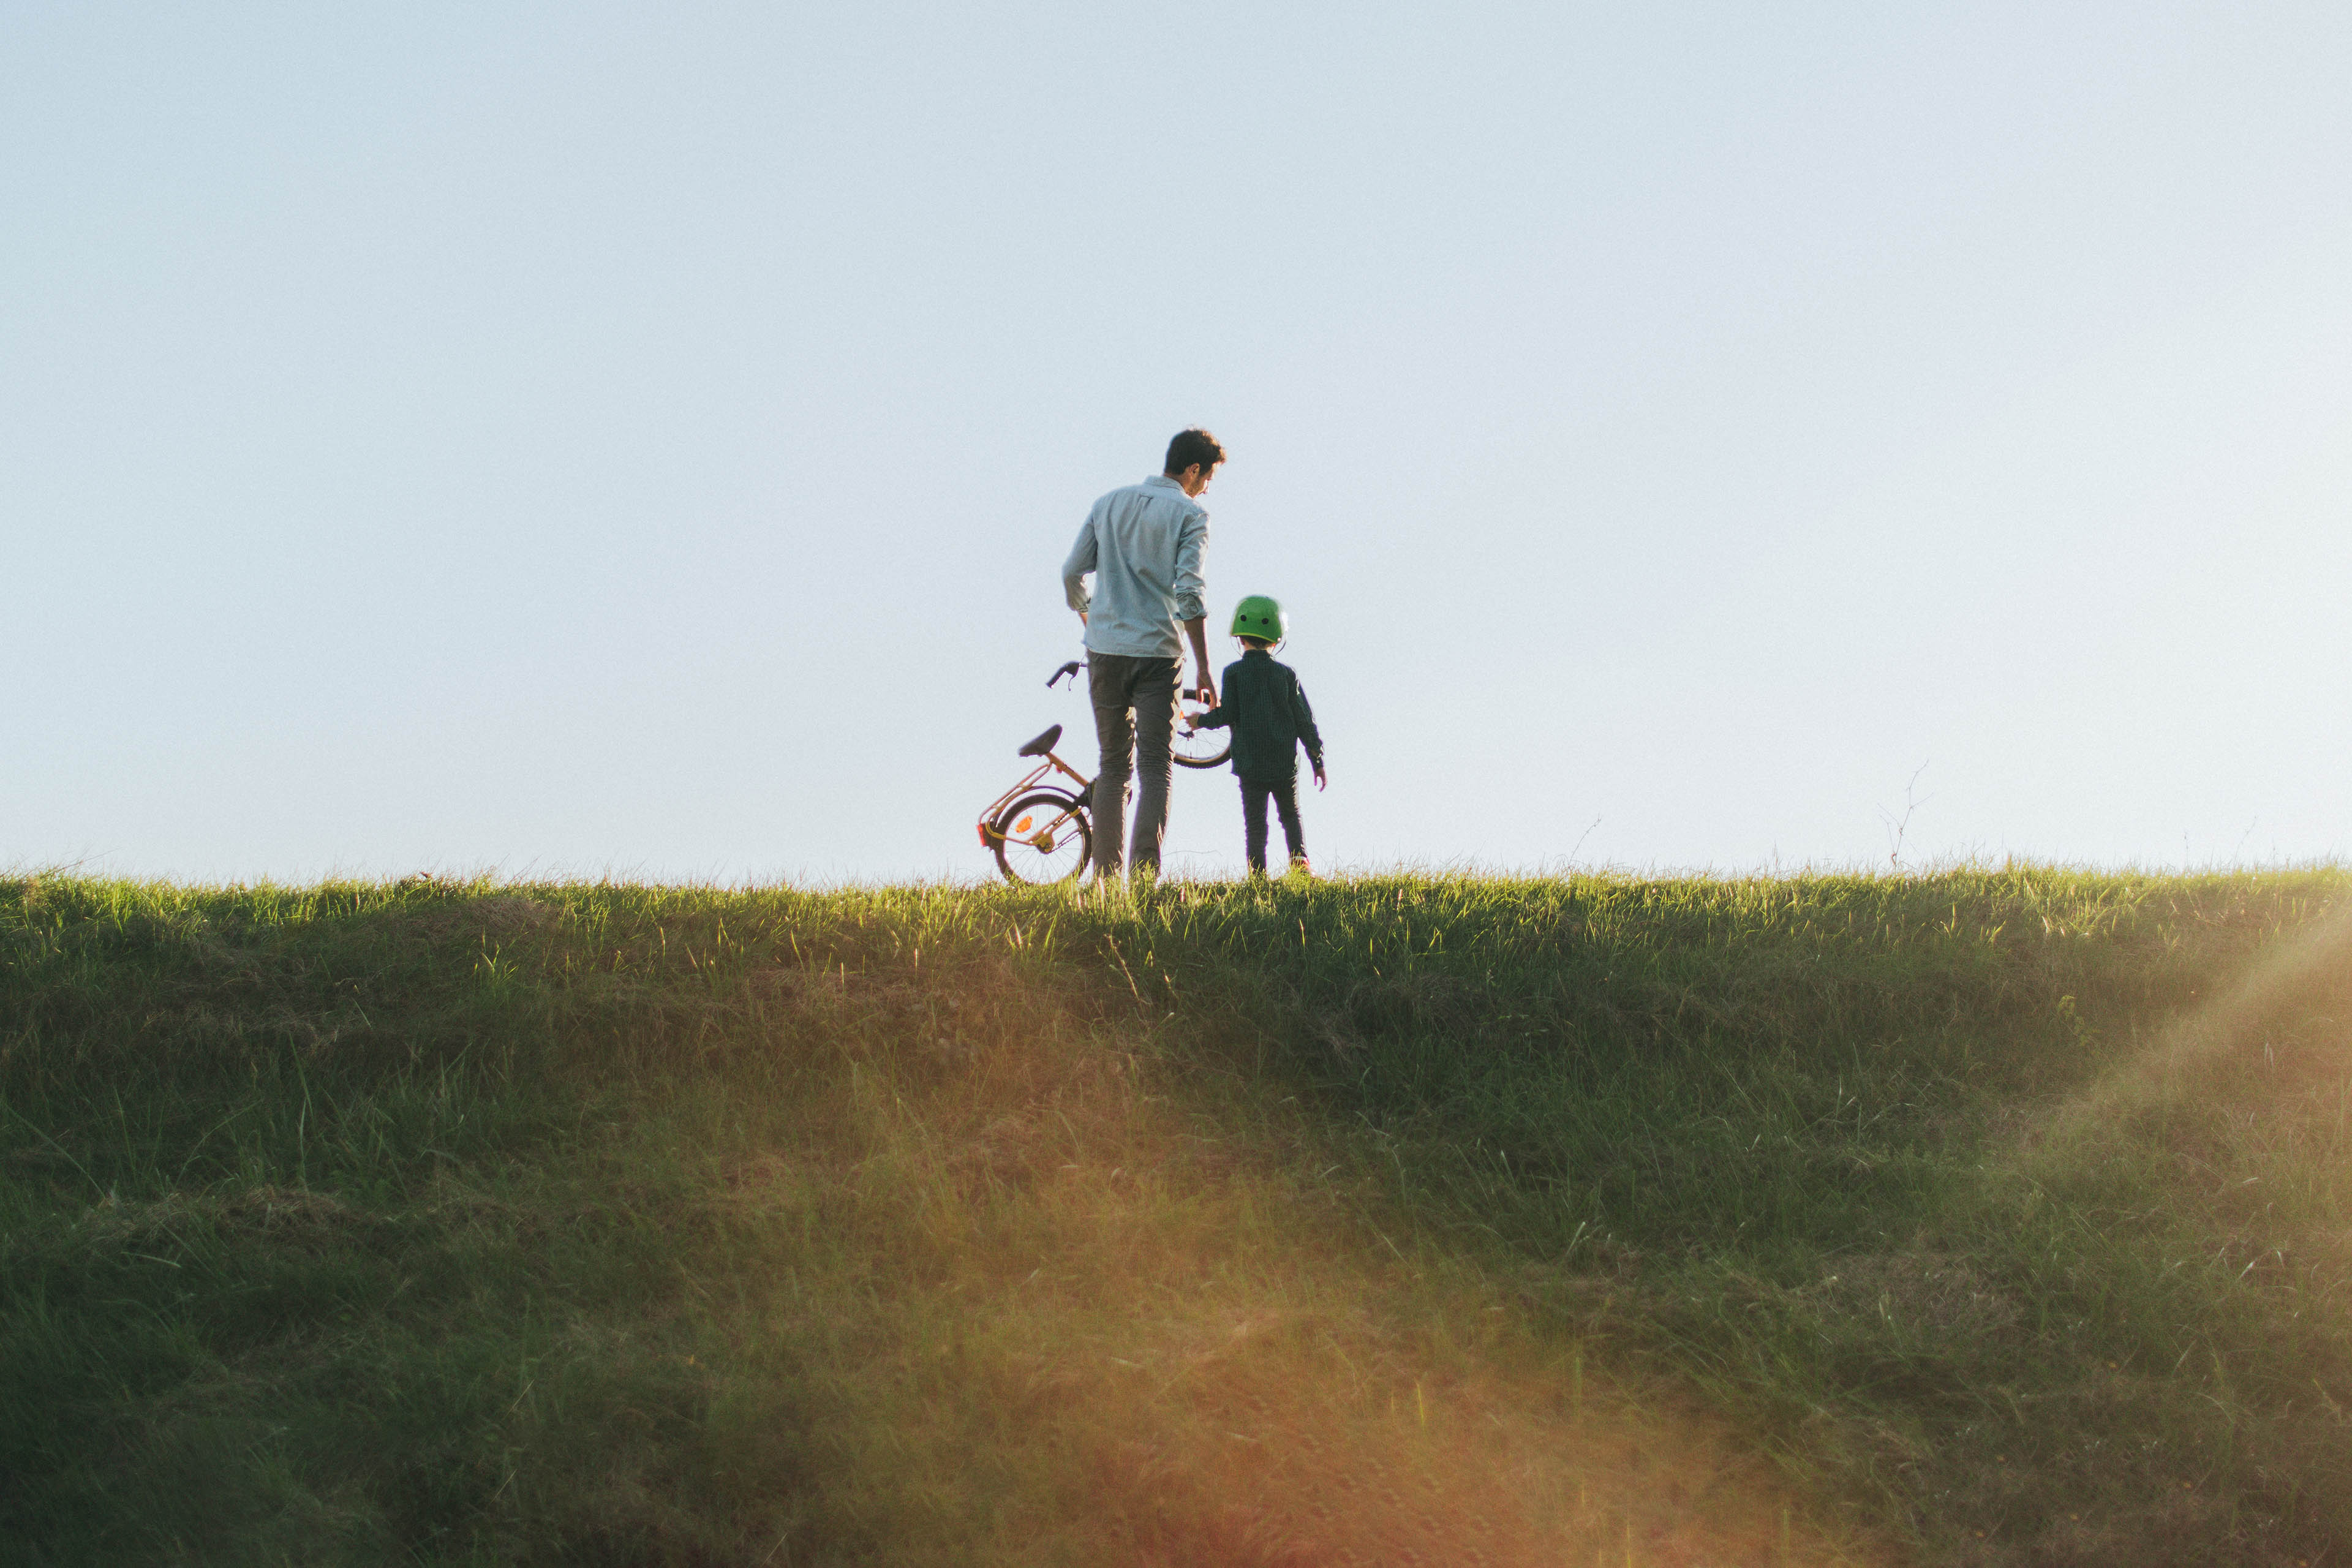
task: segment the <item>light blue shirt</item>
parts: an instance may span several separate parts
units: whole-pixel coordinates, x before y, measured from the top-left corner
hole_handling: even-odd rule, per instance
[[[1202,560],[1208,531],[1208,513],[1171,479],[1156,476],[1107,494],[1095,503],[1062,570],[1069,607],[1087,616],[1086,645],[1091,651],[1135,657],[1181,657],[1180,623],[1204,615]],[[1091,571],[1096,578],[1091,596],[1082,579]]]

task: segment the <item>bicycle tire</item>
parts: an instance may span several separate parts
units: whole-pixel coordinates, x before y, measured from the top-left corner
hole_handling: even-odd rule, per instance
[[[1180,765],[1198,769],[1211,768],[1222,764],[1230,757],[1232,747],[1231,729],[1186,732],[1182,721],[1187,712],[1200,713],[1209,711],[1208,707],[1192,697],[1190,690],[1179,693],[1178,718],[1172,743],[1173,760]]]
[[[1084,800],[1058,791],[1045,790],[1024,795],[1005,808],[992,826],[994,855],[1006,879],[1026,885],[1055,885],[1081,876],[1091,860],[1091,826]]]

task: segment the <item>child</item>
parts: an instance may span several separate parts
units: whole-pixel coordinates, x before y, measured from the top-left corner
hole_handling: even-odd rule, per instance
[[[1304,744],[1318,791],[1327,785],[1322,744],[1307,700],[1294,671],[1271,658],[1268,649],[1286,638],[1288,616],[1276,599],[1252,595],[1237,604],[1230,631],[1244,647],[1243,658],[1226,667],[1220,688],[1220,706],[1191,721],[1194,729],[1232,728],[1233,768],[1241,784],[1247,860],[1253,874],[1264,875],[1266,868],[1266,801],[1273,799],[1285,834],[1291,868],[1311,875],[1297,802],[1297,748]]]

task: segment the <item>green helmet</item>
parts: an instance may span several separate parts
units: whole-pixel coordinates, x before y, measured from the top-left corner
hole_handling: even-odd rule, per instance
[[[1260,638],[1270,642],[1278,642],[1287,638],[1288,616],[1277,600],[1266,595],[1253,595],[1242,598],[1235,606],[1230,629],[1230,635]]]

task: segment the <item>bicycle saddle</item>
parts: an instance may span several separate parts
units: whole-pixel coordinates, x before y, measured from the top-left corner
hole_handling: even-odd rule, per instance
[[[1040,756],[1049,752],[1061,736],[1063,726],[1057,723],[1020,748],[1018,754],[1024,756]]]

